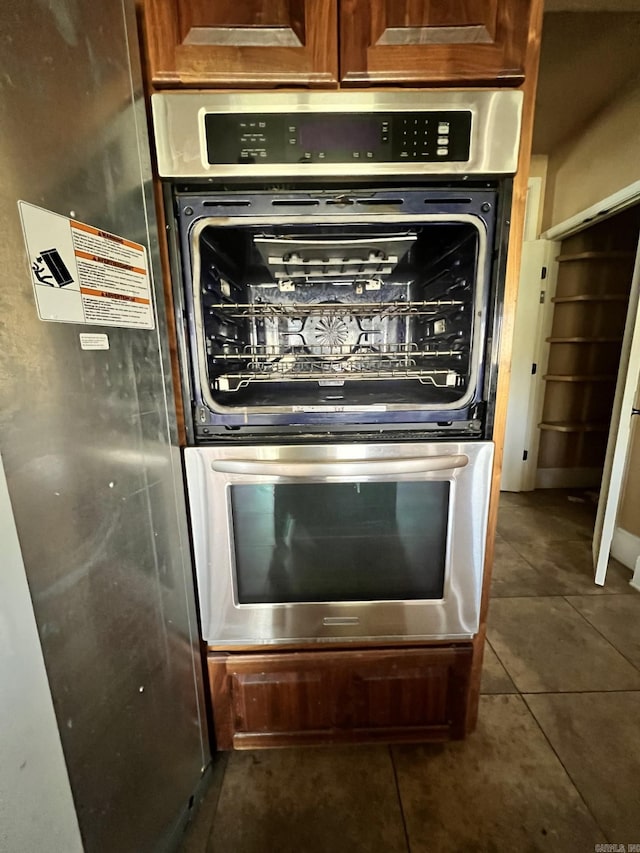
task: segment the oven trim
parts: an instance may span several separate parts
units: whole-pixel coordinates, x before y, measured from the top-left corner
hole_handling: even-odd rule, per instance
[[[214,415],[239,417],[264,414],[264,408],[257,406],[221,406],[214,401],[208,381],[208,368],[202,318],[201,289],[198,285],[200,274],[200,252],[196,249],[202,230],[210,226],[226,227],[260,225],[295,225],[348,223],[367,225],[373,223],[422,225],[435,222],[450,223],[467,222],[475,228],[478,234],[478,247],[473,322],[470,346],[471,358],[468,386],[465,394],[453,402],[424,405],[410,404],[386,404],[384,412],[455,412],[467,407],[474,401],[478,391],[478,374],[484,359],[484,343],[487,325],[487,311],[484,307],[486,294],[491,282],[487,270],[488,232],[486,222],[476,214],[376,214],[367,218],[362,214],[340,214],[332,216],[291,216],[201,217],[190,228],[189,241],[195,337],[200,390],[203,400]],[[304,413],[331,414],[348,411],[364,414],[381,410],[376,404],[357,406],[335,406],[319,404],[305,408]],[[301,412],[298,406],[273,406],[268,409],[269,415],[293,414]]]
[[[478,628],[491,477],[494,447],[491,442],[456,442],[382,443],[244,446],[240,447],[217,446],[186,448],[184,452],[203,640],[212,645],[273,644],[293,642],[418,639],[423,640],[460,640],[472,638]],[[233,572],[233,537],[228,486],[238,483],[353,482],[355,477],[359,482],[447,481],[451,482],[444,595],[442,600],[283,603],[238,605]],[[336,474],[294,478],[274,474],[262,475],[213,470],[218,462],[223,469],[241,462],[274,465],[309,464],[334,466]],[[407,462],[414,469],[419,460],[439,470],[376,474],[376,463]],[[371,473],[339,475],[340,465],[365,462]],[[439,460],[447,456],[466,457],[469,461],[460,467],[440,468]]]
[[[252,613],[259,609],[285,608],[310,606],[316,608],[328,607],[332,608],[351,609],[367,607],[373,604],[380,605],[396,605],[398,600],[380,599],[374,602],[368,600],[352,601],[340,603],[311,600],[302,602],[283,602],[275,604],[240,603],[239,598],[236,569],[236,553],[230,492],[230,488],[235,483],[227,483],[224,487],[224,498],[227,509],[227,524],[226,533],[229,546],[228,579],[232,592],[232,603],[234,608]],[[450,482],[449,503],[447,515],[447,534],[445,546],[446,563],[442,597],[438,599],[430,599],[420,602],[425,606],[442,606],[450,590],[451,560],[451,529],[453,500],[455,496],[456,486],[455,478],[437,478],[438,482]],[[360,619],[348,613],[343,613],[339,615],[323,616],[323,624],[359,624]],[[260,478],[260,483],[289,483],[293,481],[286,477],[270,478]],[[377,476],[364,479],[370,482],[395,482],[397,478],[388,476]],[[311,476],[301,481],[305,483],[323,483],[329,480]],[[346,477],[334,478],[330,482],[353,482],[352,478]],[[411,482],[420,481],[416,476],[403,477],[402,482]],[[414,604],[416,600],[402,600],[403,605]],[[349,620],[341,623],[337,620]]]

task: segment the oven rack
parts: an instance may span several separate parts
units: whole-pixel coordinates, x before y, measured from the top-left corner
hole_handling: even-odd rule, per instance
[[[372,348],[355,349],[350,345],[312,345],[300,346],[284,349],[275,345],[247,345],[239,351],[231,353],[225,352],[214,355],[215,360],[248,360],[252,362],[274,364],[273,360],[286,358],[292,361],[302,362],[315,360],[348,359],[353,362],[384,361],[440,357],[460,358],[462,353],[458,350],[419,349],[416,343],[402,343],[398,344],[385,344]]]
[[[454,388],[459,386],[460,374],[452,370],[426,370],[408,366],[368,370],[364,372],[337,371],[320,364],[309,365],[306,369],[300,369],[299,364],[294,367],[289,363],[279,362],[271,365],[268,373],[257,369],[229,373],[218,376],[212,384],[215,390],[226,392],[236,392],[254,383],[273,383],[309,381],[316,381],[320,384],[340,386],[346,381],[412,380],[439,388]]]
[[[270,302],[258,303],[215,303],[206,305],[207,310],[220,313],[231,318],[250,318],[297,317],[335,313],[353,316],[371,316],[381,315],[387,317],[413,315],[437,315],[448,309],[464,306],[466,301],[453,299],[449,300],[438,299],[426,301],[383,301],[346,303],[341,302],[301,303],[297,302],[281,303]]]
[[[408,379],[442,388],[458,386],[463,376],[455,370],[420,367],[420,359],[438,357],[459,358],[462,354],[457,350],[442,350],[418,349],[415,344],[388,344],[377,349],[355,350],[351,347],[320,345],[284,351],[280,347],[266,345],[248,346],[240,353],[221,353],[215,360],[238,362],[243,360],[247,362],[246,367],[217,376],[213,383],[213,388],[219,391],[237,391],[255,382],[270,383],[293,381],[316,381],[322,384],[339,385],[347,381],[359,381]]]

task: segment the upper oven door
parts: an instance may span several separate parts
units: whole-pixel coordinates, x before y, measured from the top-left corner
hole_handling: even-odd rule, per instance
[[[460,639],[472,637],[478,625],[493,445],[488,442],[187,448],[185,456],[203,635],[209,644],[252,644],[334,639]]]

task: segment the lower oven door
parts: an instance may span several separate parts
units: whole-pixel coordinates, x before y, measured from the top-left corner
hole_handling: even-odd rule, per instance
[[[493,450],[491,442],[436,442],[242,447],[199,447],[184,450],[203,637],[210,644],[247,644],[360,639],[460,639],[472,637],[478,626]]]

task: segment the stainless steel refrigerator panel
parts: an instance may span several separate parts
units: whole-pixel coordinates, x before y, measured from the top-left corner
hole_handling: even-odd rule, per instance
[[[63,0],[54,4],[9,1],[3,8],[3,38],[0,44],[0,123],[3,128],[0,163],[0,262],[3,274],[0,309],[0,445],[82,836],[87,851],[145,851],[165,843],[175,820],[188,801],[209,758],[192,577],[166,332],[133,4]],[[143,244],[149,249],[155,292],[155,330],[147,330],[39,321],[17,207],[19,199]],[[110,349],[84,352],[80,345],[80,332],[106,333]]]

